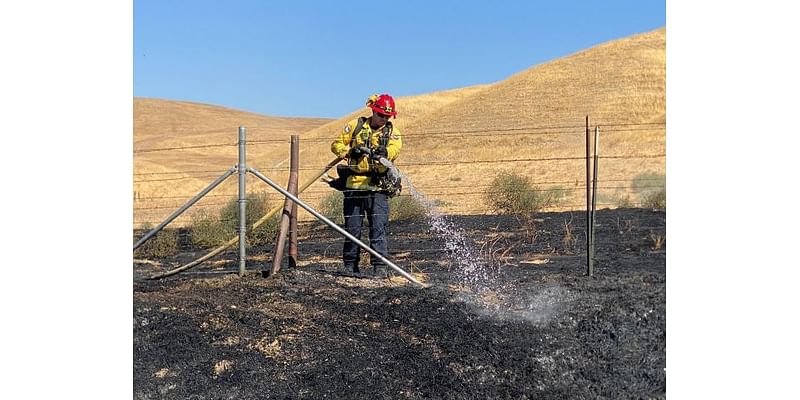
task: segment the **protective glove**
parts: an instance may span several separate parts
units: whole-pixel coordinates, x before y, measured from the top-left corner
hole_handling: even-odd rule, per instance
[[[359,158],[364,155],[369,155],[370,151],[367,147],[363,146],[358,146],[351,149],[350,150],[348,154],[351,159],[355,159]]]
[[[371,153],[371,158],[375,160],[379,160],[381,157],[388,158],[388,151],[386,147],[384,146],[379,146]]]

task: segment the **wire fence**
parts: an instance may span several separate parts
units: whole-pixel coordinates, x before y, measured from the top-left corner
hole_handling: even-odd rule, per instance
[[[474,190],[464,190],[465,186],[443,185],[426,186],[425,194],[430,195],[487,195],[495,192],[493,185],[470,185],[469,188]],[[651,185],[597,185],[598,190],[611,190],[628,189],[632,190],[655,189],[665,189],[665,185],[661,184],[655,184]],[[303,199],[318,199],[331,195],[331,190],[308,190],[297,196]],[[585,187],[578,187],[568,188],[556,187],[556,188],[521,190],[517,191],[524,193],[539,192],[568,191],[585,192]],[[150,197],[135,197],[137,203],[152,201],[175,200],[185,200],[186,196],[154,196]],[[171,208],[170,206],[150,207],[136,207],[135,205],[134,210],[141,210]],[[281,200],[285,197],[278,193],[266,195],[269,199]],[[231,198],[232,195],[209,195],[204,196],[208,198]],[[662,181],[662,178],[645,178],[639,179],[653,181]],[[400,193],[399,197],[413,197],[412,195]],[[574,181],[570,182],[560,182],[564,184],[574,184]],[[223,205],[226,203],[212,203],[215,205]],[[473,189],[484,188],[484,190],[475,190]],[[622,180],[616,180],[618,183]]]
[[[473,137],[517,136],[521,135],[530,136],[570,135],[579,136],[585,135],[585,125],[572,125],[568,126],[553,126],[539,127],[535,126],[500,128],[489,129],[491,128],[451,131],[428,131],[423,134],[402,134],[403,139],[414,139],[418,138],[429,139],[460,137],[467,134]],[[654,123],[610,123],[601,125],[603,134],[626,132],[650,132],[663,134],[662,130],[666,130],[666,122],[658,122]],[[227,147],[236,148],[239,143],[235,141],[227,141],[222,143],[188,146],[177,146],[154,148],[134,149],[133,154],[140,154],[167,151],[177,151]],[[258,140],[248,140],[246,146],[251,148],[263,145],[285,145],[288,140],[284,139]],[[334,139],[333,134],[331,137],[313,138],[301,138],[302,142],[309,143],[330,143]],[[193,134],[216,133],[221,133],[220,129],[204,131],[192,132]]]
[[[536,165],[537,171],[568,167],[575,179],[543,179],[530,181],[532,187],[519,191],[525,193],[558,193],[564,199],[556,205],[540,208],[539,213],[568,213],[577,222],[572,226],[564,220],[564,231],[555,235],[571,234],[586,237],[586,222],[578,223],[586,209],[585,148],[577,148],[574,156],[517,157],[438,160],[434,161],[398,160],[398,167],[412,171],[417,167],[468,166],[489,171],[496,170],[495,166],[518,166]],[[600,172],[596,186],[597,191],[596,206],[601,209],[647,206],[645,196],[653,193],[666,192],[666,177],[656,171],[665,171],[666,155],[660,146],[637,152],[608,146],[598,157]],[[151,227],[163,222],[165,217],[183,205],[191,196],[172,194],[170,187],[188,182],[207,184],[225,171],[212,169],[207,166],[173,171],[139,172],[133,174],[134,187],[161,185],[158,191],[134,190],[134,227]],[[500,214],[501,210],[492,207],[491,197],[499,189],[492,183],[459,178],[457,182],[448,181],[415,185],[415,190],[448,213],[467,216]],[[222,210],[238,207],[237,179],[231,177],[212,192],[206,195],[173,222],[177,228],[191,227],[198,222],[226,226],[226,236],[236,235],[237,217],[223,215]],[[566,136],[577,142],[587,135],[585,124],[558,126],[530,126],[452,131],[434,131],[402,135],[405,142],[416,140],[444,140],[462,136],[524,139],[542,137]],[[641,223],[600,218],[597,222],[602,228],[594,243],[602,248],[616,248],[633,243],[636,249],[649,234],[655,242],[665,235],[665,221]],[[617,134],[619,143],[624,143],[624,135],[628,133],[655,135],[655,142],[661,141],[666,129],[666,122],[626,123],[605,123],[600,127],[604,143],[609,143]],[[341,193],[319,183],[300,194],[299,198],[317,208],[328,208],[322,213],[333,219],[341,216]],[[223,149],[234,151],[239,143],[231,141],[209,144],[135,149],[133,154],[142,156],[154,153]],[[265,202],[267,209],[282,205],[285,197],[259,182],[247,184],[248,193],[258,193]],[[518,242],[538,228],[534,226],[505,228],[502,234],[518,236],[515,243],[519,251],[528,250],[543,252],[535,243]],[[604,180],[604,172],[619,162],[633,162],[654,168],[642,168],[635,176],[620,176],[618,172]],[[437,244],[417,248],[408,245],[391,249],[394,254],[435,254],[450,251],[451,247]],[[261,140],[247,140],[246,147],[252,149],[267,146],[289,153],[288,138]],[[267,165],[262,158],[250,165],[259,170],[286,176],[289,170],[288,161],[276,166]],[[569,248],[563,246],[550,257],[582,257],[579,253],[585,250],[585,243],[579,240]],[[342,241],[301,239],[299,245],[320,248],[338,248]],[[486,235],[492,229],[482,225],[478,230],[466,230],[467,234],[475,237],[475,244],[487,243]],[[192,243],[192,229],[179,229],[175,237],[183,243]],[[336,133],[328,138],[302,138],[300,143],[331,143]],[[417,200],[407,189],[392,201]],[[319,165],[300,166],[300,171],[320,171]],[[418,237],[436,239],[432,232],[414,232]],[[314,229],[313,219],[306,217],[304,228]],[[221,133],[221,130],[210,130],[206,133]],[[310,216],[300,209],[301,215]],[[495,242],[495,246],[508,245]]]
[[[407,140],[417,138],[435,139],[439,138],[458,137],[468,134],[473,137],[483,134],[487,136],[504,136],[500,132],[510,132],[505,136],[521,137],[541,135],[569,135],[580,136],[585,135],[585,126],[526,127],[453,131],[436,131],[423,134],[414,134],[402,135]],[[512,164],[530,162],[574,161],[580,162],[585,160],[585,156],[578,154],[570,157],[540,157],[478,160],[464,159],[430,162],[405,162],[401,159],[397,163],[398,167],[462,165],[467,164]],[[218,171],[202,169],[198,170],[134,173],[134,184],[215,178]],[[662,135],[667,123],[618,123],[603,125],[603,137],[612,134],[626,132],[651,132]],[[134,154],[140,154],[167,151],[193,150],[224,147],[237,148],[238,142],[223,143],[192,146],[140,149],[134,150]],[[599,155],[600,160],[666,159],[666,153],[633,154],[632,155],[606,154]],[[273,140],[249,140],[246,144],[247,148],[263,145],[287,145],[287,139],[277,139]],[[258,169],[278,172],[289,170],[288,164],[279,167],[253,164]],[[302,142],[332,142],[333,138],[304,138]],[[319,166],[301,166],[299,171],[310,171],[317,170]],[[208,132],[219,132],[216,130]]]

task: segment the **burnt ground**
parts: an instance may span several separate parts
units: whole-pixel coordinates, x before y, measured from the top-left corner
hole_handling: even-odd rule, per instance
[[[341,241],[333,231],[316,222],[300,226],[300,266],[264,280],[256,271],[239,278],[235,252],[180,274],[157,281],[143,279],[205,253],[192,248],[171,260],[134,264],[133,300],[134,399],[308,399],[331,398],[380,399],[609,398],[666,398],[666,279],[665,212],[639,209],[599,210],[594,278],[586,276],[584,213],[544,213],[527,229],[514,218],[494,216],[451,216],[448,221],[461,230],[471,251],[447,251],[447,240],[424,221],[403,221],[390,224],[390,259],[431,285],[423,290],[397,276],[389,280],[360,279],[342,275],[338,261]],[[270,259],[270,248],[250,248],[247,268],[258,269]],[[486,261],[477,267],[463,260],[465,255]]]

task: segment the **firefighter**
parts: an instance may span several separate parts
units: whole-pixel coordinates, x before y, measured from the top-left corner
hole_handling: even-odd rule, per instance
[[[355,119],[346,124],[330,147],[334,154],[347,160],[348,174],[344,190],[343,211],[346,231],[360,240],[364,215],[369,222],[369,246],[384,257],[388,257],[388,249],[386,233],[389,217],[389,199],[396,193],[383,185],[388,168],[377,161],[383,157],[393,162],[399,155],[402,145],[401,135],[398,129],[392,126],[389,118],[396,118],[397,112],[394,99],[388,94],[370,96],[366,104],[372,111],[372,116]],[[360,248],[354,242],[345,238],[342,255],[345,271],[351,272],[356,276],[371,276],[384,279],[388,276],[385,263],[375,257],[369,257],[373,269],[366,274],[359,270]]]

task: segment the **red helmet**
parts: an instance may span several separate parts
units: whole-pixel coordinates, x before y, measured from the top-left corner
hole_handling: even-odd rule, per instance
[[[396,117],[397,113],[393,97],[387,94],[382,94],[380,95],[374,95],[369,98],[367,102],[367,106],[371,108],[375,112]]]

